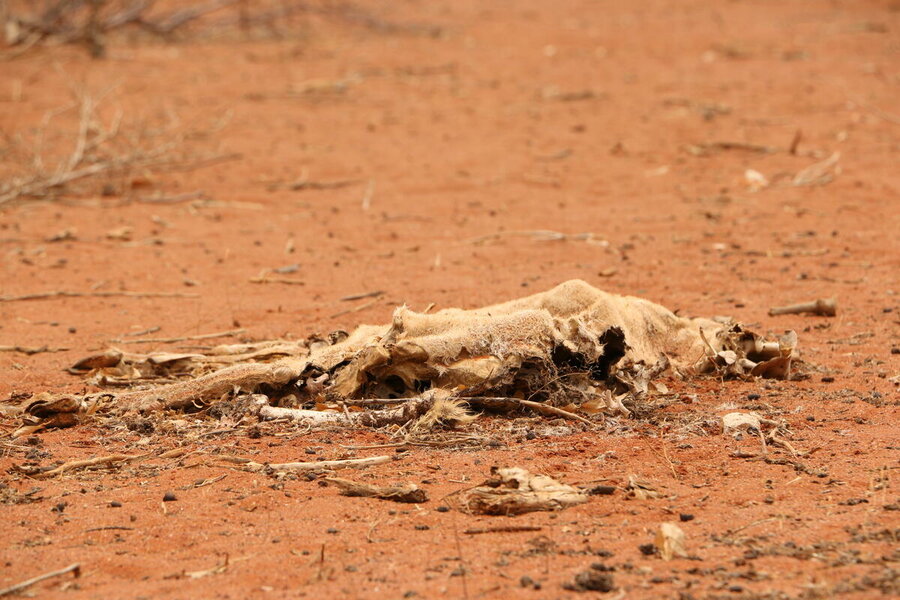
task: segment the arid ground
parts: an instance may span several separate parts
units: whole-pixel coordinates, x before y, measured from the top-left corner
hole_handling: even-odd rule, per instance
[[[0,346],[0,444],[0,588],[78,562],[81,575],[49,578],[23,592],[39,598],[565,598],[582,594],[618,598],[880,598],[900,594],[899,386],[900,340],[900,2],[866,0],[593,2],[585,0],[499,2],[402,0],[394,2],[325,3],[265,27],[206,26],[200,19],[171,40],[127,28],[107,34],[104,58],[92,58],[83,44],[41,43],[0,61],[0,167],[6,180],[53,167],[85,141],[113,132],[125,147],[165,153],[165,162],[86,177],[0,204]],[[388,321],[395,306],[475,307],[541,291],[574,277],[612,292],[643,296],[687,315],[727,315],[770,335],[797,330],[802,360],[792,381],[663,378],[645,411],[631,419],[594,416],[592,428],[535,414],[484,417],[459,431],[469,442],[361,449],[394,441],[387,431],[303,428],[283,423],[226,423],[179,413],[146,428],[98,421],[11,439],[32,394],[95,390],[65,370],[78,359],[103,349],[183,351],[219,343],[305,336]],[[446,496],[485,480],[492,466],[520,466],[572,484],[603,483],[617,489],[574,508],[509,517],[472,516],[446,507]],[[344,496],[314,477],[277,478],[211,463],[221,452],[271,463],[393,454],[391,463],[338,475],[376,483],[413,482],[431,498],[420,506]],[[731,410],[750,410],[786,425],[795,452],[721,434],[717,419]],[[32,480],[14,468],[113,454],[159,453],[179,448],[183,455]],[[662,522],[678,522],[690,557],[665,561],[649,547]],[[772,306],[835,297],[837,316],[767,315]],[[577,574],[591,570],[613,576],[609,592],[572,590]],[[625,488],[631,474],[653,483],[659,498],[635,498]],[[160,341],[224,332],[224,338]],[[86,99],[97,106],[84,120]]]

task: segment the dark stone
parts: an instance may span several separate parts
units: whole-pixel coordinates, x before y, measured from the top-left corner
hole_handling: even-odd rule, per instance
[[[650,556],[655,555],[658,551],[657,547],[651,543],[642,544],[638,547],[641,553],[646,556]]]
[[[564,588],[569,590],[582,592],[586,591],[609,592],[613,591],[615,587],[613,576],[611,573],[597,571],[593,570],[584,571],[576,575],[573,583],[564,584]]]

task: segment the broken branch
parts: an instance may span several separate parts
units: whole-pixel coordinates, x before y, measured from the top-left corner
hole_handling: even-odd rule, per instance
[[[377,290],[375,291],[362,293],[345,296],[338,299],[341,301],[353,301],[373,297],[378,297],[384,294],[385,292],[381,290]]]
[[[516,526],[500,526],[480,528],[471,528],[463,531],[464,534],[472,535],[492,533],[506,533],[529,532],[534,532],[541,531],[543,527],[537,526],[529,526],[525,525],[521,526]]]
[[[33,472],[29,469],[24,469],[20,468],[25,474],[35,479],[48,479],[69,471],[80,470],[95,466],[106,465],[115,465],[118,463],[126,463],[145,458],[150,455],[129,455],[116,454],[88,459],[71,461],[49,470],[45,471],[37,471]]]
[[[329,477],[324,480],[333,484],[338,488],[341,495],[355,497],[369,497],[406,503],[423,503],[429,501],[426,492],[414,484],[409,484],[393,486],[379,486],[361,483],[340,478]]]
[[[499,406],[513,404],[529,408],[537,412],[547,415],[557,416],[569,420],[581,422],[592,427],[593,423],[590,420],[568,411],[548,404],[516,398],[500,397],[473,397],[461,399],[471,404],[486,406]]]
[[[0,590],[0,597],[20,592],[35,584],[45,580],[72,572],[76,578],[80,576],[80,563],[75,563],[61,569],[40,575],[4,589]]]
[[[0,296],[0,302],[29,301],[65,297],[120,297],[143,298],[198,298],[199,294],[175,292],[86,292],[60,291],[52,291],[13,296]]]
[[[13,352],[22,353],[28,355],[32,355],[42,353],[49,353],[66,351],[70,348],[59,347],[59,348],[45,346],[33,347],[14,345],[0,345],[0,352]]]
[[[111,340],[112,342],[120,344],[160,343],[174,343],[184,341],[188,341],[210,339],[240,335],[246,331],[244,328],[236,329],[212,333],[168,338],[149,338],[130,340],[123,340],[119,339]]]
[[[378,456],[358,459],[329,460],[316,462],[274,463],[268,464],[258,463],[251,461],[243,463],[245,469],[254,472],[262,472],[267,470],[278,471],[306,472],[345,468],[354,468],[359,469],[381,464],[391,461],[391,456]]]

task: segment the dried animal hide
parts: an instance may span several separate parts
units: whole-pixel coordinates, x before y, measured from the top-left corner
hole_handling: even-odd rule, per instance
[[[26,408],[31,427],[54,416],[53,406],[65,408],[55,412],[81,416],[92,410],[111,411],[173,409],[193,410],[240,392],[264,394],[273,406],[314,408],[331,407],[361,399],[420,398],[426,390],[438,390],[457,398],[485,396],[519,398],[565,406],[586,406],[585,412],[624,413],[623,398],[635,404],[647,393],[649,381],[668,368],[680,374],[716,371],[727,376],[788,377],[797,339],[793,332],[778,342],[767,342],[733,323],[680,317],[665,308],[643,299],[606,293],[575,279],[546,292],[476,310],[446,309],[433,314],[417,313],[403,306],[397,309],[389,326],[361,326],[351,333],[337,332],[326,338],[311,338],[302,342],[278,341],[218,347],[204,354],[128,354],[113,350],[79,361],[71,371],[89,374],[90,381],[100,386],[152,385],[148,388],[41,401]]]

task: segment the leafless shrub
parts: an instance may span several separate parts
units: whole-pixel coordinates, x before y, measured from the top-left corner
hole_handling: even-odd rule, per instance
[[[57,197],[63,194],[90,193],[104,195],[119,195],[135,187],[143,187],[152,181],[150,175],[157,171],[190,169],[233,156],[227,155],[202,155],[191,151],[192,142],[208,135],[217,125],[206,131],[180,131],[177,122],[156,122],[145,120],[126,120],[121,110],[109,110],[102,114],[99,108],[105,94],[93,95],[82,89],[74,89],[72,104],[46,114],[39,125],[29,130],[13,133],[0,132],[0,154],[3,158],[0,168],[0,208],[16,202]],[[65,118],[75,112],[77,119]]]
[[[48,0],[38,1],[16,0],[0,0],[0,20],[5,26],[6,57],[22,55],[34,46],[48,44],[83,44],[94,58],[105,56],[107,41],[111,33],[124,30],[141,32],[170,41],[196,24],[195,31],[202,26],[212,31],[238,31],[247,36],[261,32],[268,37],[282,37],[285,24],[292,27],[291,17],[309,15],[335,19],[382,33],[405,33],[436,36],[441,32],[439,28],[427,25],[393,23],[380,18],[350,3],[331,0],[211,0],[187,2],[158,2],[154,0]]]
[[[170,36],[178,29],[195,20],[223,8],[241,3],[243,0],[210,0],[204,3],[197,3],[169,12],[154,11],[155,0],[46,0],[32,3],[8,2],[5,11],[5,36],[7,45],[18,49],[12,54],[18,54],[41,42],[85,44],[93,57],[102,57],[105,53],[104,37],[111,31],[127,27],[132,27],[160,36]]]

